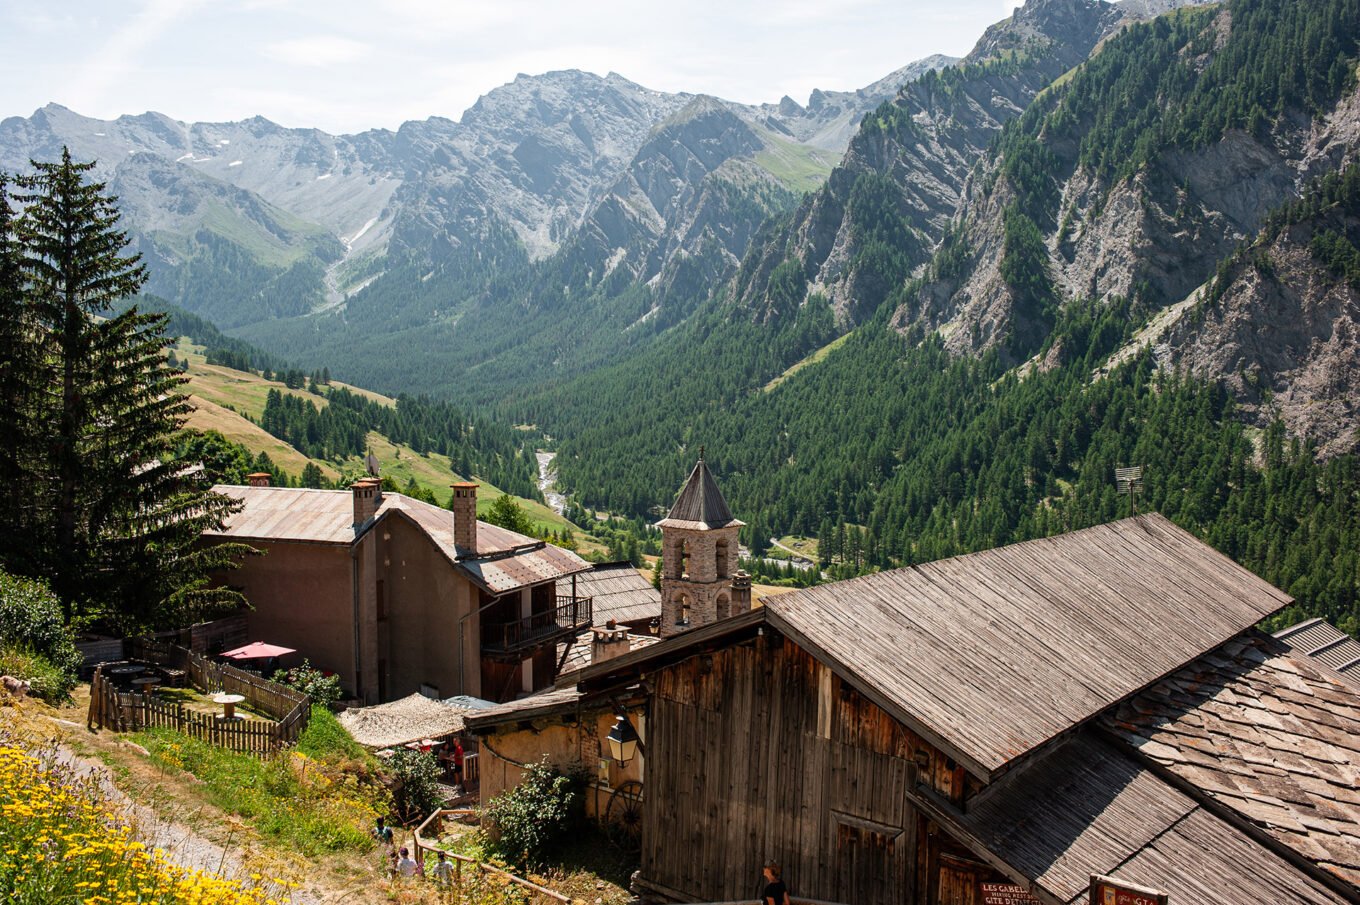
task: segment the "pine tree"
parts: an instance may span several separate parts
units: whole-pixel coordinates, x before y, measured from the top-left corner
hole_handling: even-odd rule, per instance
[[[16,233],[6,178],[0,173],[0,438],[0,465],[13,486],[26,489],[35,488],[34,465],[42,433],[34,428],[32,407],[36,399],[37,347],[33,340],[30,318],[23,300],[20,244]],[[17,572],[32,572],[31,557],[38,538],[34,532],[32,494],[25,492],[3,494],[0,510],[6,529],[0,537],[0,559]]]
[[[18,178],[22,211],[18,222],[25,309],[32,322],[32,338],[41,355],[34,373],[48,390],[34,407],[31,425],[46,434],[45,452],[35,462],[33,543],[36,555],[30,569],[48,578],[67,606],[69,618],[105,621],[127,630],[183,624],[209,610],[242,603],[239,593],[208,587],[207,572],[228,565],[243,549],[239,545],[203,546],[198,541],[203,531],[218,525],[240,505],[209,490],[201,471],[175,459],[177,435],[192,407],[177,389],[184,380],[167,367],[164,356],[166,315],[143,313],[135,307],[110,317],[113,305],[136,294],[146,279],[137,255],[125,256],[126,234],[117,228],[118,212],[102,183],[84,181],[93,163],[75,163],[65,149],[60,163],[33,163],[34,173]]]

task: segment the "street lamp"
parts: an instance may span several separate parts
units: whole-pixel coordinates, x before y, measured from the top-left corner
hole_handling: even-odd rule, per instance
[[[639,735],[625,714],[620,713],[607,738],[611,757],[621,766],[626,765],[638,752],[642,745]]]

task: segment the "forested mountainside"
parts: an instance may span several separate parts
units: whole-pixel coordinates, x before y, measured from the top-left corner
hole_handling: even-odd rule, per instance
[[[534,381],[563,325],[597,321],[618,336],[630,322],[608,308],[624,287],[656,280],[666,288],[643,311],[689,305],[743,254],[756,224],[771,213],[787,209],[835,165],[861,116],[893,95],[901,84],[953,60],[932,56],[856,91],[815,91],[807,101],[747,106],[699,96],[652,91],[615,74],[601,77],[573,70],[522,77],[485,95],[456,122],[438,117],[347,137],[281,127],[259,118],[237,123],[181,123],[152,112],[102,123],[54,105],[0,122],[0,170],[18,170],[69,145],[78,159],[95,159],[117,193],[131,237],[150,268],[150,290],[280,355],[341,368],[349,378],[392,391],[466,388],[479,364],[478,387],[505,370],[508,380]],[[506,325],[527,348],[501,360]],[[588,358],[563,356],[563,374],[584,368]],[[635,306],[625,298],[618,307],[636,320]]]
[[[1356,0],[1234,0],[1181,11],[1104,37],[1088,62],[1060,74],[998,132],[959,189],[958,208],[938,226],[903,200],[919,182],[905,138],[926,115],[867,118],[846,162],[892,120],[904,141],[853,179],[839,224],[846,281],[818,280],[825,266],[799,224],[823,199],[815,197],[744,260],[745,283],[633,360],[525,401],[522,413],[563,439],[558,464],[562,481],[594,506],[638,514],[666,501],[702,443],[752,541],[787,532],[817,535],[848,570],[918,561],[1100,522],[1128,509],[1110,480],[1115,464],[1147,465],[1149,490],[1140,505],[1159,509],[1297,596],[1308,610],[1360,629],[1357,561],[1349,552],[1360,535],[1360,465],[1355,456],[1356,311],[1355,102],[1360,13]],[[1004,76],[967,63],[928,79],[943,85]],[[836,285],[881,286],[879,303],[839,302]],[[1027,15],[1095,6],[1067,0],[1041,0],[1026,7]]]

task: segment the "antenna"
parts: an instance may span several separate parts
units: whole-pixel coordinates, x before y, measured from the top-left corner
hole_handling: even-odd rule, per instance
[[[1126,494],[1130,496],[1133,515],[1137,515],[1136,499],[1138,494],[1144,490],[1143,475],[1144,468],[1141,466],[1117,467],[1114,472],[1117,492],[1121,494]]]

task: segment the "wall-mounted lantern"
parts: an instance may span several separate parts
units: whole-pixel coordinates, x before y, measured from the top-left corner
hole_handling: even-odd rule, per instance
[[[606,740],[608,745],[611,758],[621,766],[626,765],[638,752],[645,753],[645,748],[636,730],[624,713],[620,713]]]

